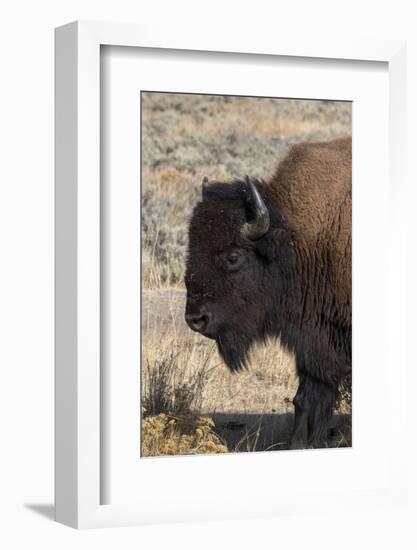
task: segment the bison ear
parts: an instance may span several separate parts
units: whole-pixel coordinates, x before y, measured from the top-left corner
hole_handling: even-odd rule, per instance
[[[257,243],[256,249],[258,254],[262,256],[270,263],[272,262],[282,255],[283,249],[287,243],[287,231],[282,228],[277,228],[267,233],[263,238],[261,238]]]

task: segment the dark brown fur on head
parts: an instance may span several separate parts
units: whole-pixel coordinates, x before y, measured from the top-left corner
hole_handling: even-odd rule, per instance
[[[247,182],[238,180],[231,183],[214,182],[205,188],[203,199],[195,208],[190,224],[189,235],[189,247],[185,280],[187,288],[187,314],[204,311],[210,313],[211,319],[205,335],[214,338],[217,342],[220,353],[231,370],[238,370],[246,366],[250,347],[256,340],[262,340],[267,336],[268,316],[274,305],[272,286],[277,273],[291,264],[290,236],[283,217],[275,206],[265,184],[258,181],[254,182],[269,210],[270,223],[269,232],[258,240],[251,240],[244,236],[241,231],[244,224],[253,221],[254,213]],[[287,257],[286,261],[276,265],[274,259]],[[282,282],[286,283],[286,277],[282,276]],[[230,263],[231,258],[236,264]]]

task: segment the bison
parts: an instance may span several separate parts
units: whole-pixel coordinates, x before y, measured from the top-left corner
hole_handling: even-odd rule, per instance
[[[227,183],[203,180],[201,201],[194,207],[189,226],[189,240],[185,279],[187,294],[185,318],[190,328],[216,341],[219,352],[229,369],[237,371],[247,366],[249,349],[256,342],[266,342],[271,338],[279,338],[282,344],[295,354],[299,385],[293,401],[295,408],[294,425],[290,449],[320,446],[326,439],[330,420],[339,397],[341,385],[351,377],[351,138],[345,138],[327,142],[294,144],[269,181],[262,181],[249,177]]]

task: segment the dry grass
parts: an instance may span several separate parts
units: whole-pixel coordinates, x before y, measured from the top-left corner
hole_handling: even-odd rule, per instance
[[[186,455],[199,454],[215,454],[228,452],[227,448],[213,431],[214,423],[210,418],[200,417],[177,417],[170,415],[160,414],[157,416],[149,417],[144,420],[142,426],[142,456]]]
[[[202,362],[198,361],[191,369],[191,358],[187,355],[186,346],[174,354],[171,347],[159,358],[150,359],[148,353],[146,357],[146,365],[142,377],[143,390],[142,395],[142,411],[143,417],[165,413],[173,415],[189,415],[193,411],[201,409],[202,405],[203,392],[209,377],[210,372],[208,368],[209,356],[202,358]]]

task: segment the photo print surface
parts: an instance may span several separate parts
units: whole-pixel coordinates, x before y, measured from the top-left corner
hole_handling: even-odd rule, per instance
[[[286,99],[142,91],[141,98],[141,452],[144,457],[347,447],[352,445],[351,336],[351,260],[352,236],[351,142],[352,102],[341,101]]]

